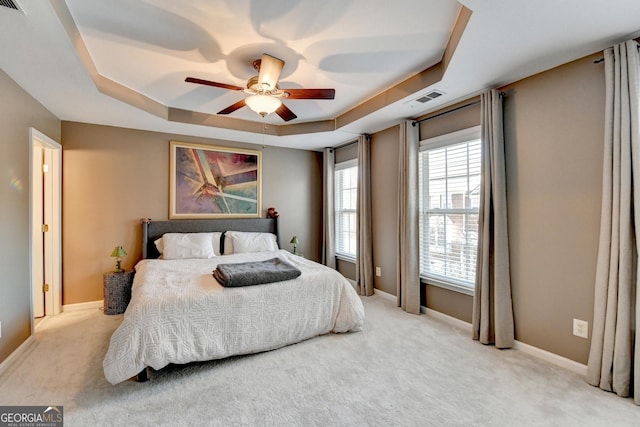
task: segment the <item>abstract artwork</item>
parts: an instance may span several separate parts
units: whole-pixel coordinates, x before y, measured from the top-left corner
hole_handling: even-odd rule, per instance
[[[170,211],[169,215],[170,219],[183,218],[261,217],[261,152],[257,151],[171,141],[170,172]]]

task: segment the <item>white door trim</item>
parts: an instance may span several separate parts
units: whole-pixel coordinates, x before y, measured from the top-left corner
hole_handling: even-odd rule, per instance
[[[38,204],[43,204],[42,200],[35,200],[35,196],[46,190],[49,194],[44,198],[48,206],[45,210],[47,217],[45,221],[50,226],[45,241],[47,248],[47,266],[44,271],[50,290],[45,296],[46,315],[55,315],[61,312],[62,293],[61,278],[62,253],[61,236],[61,203],[62,165],[62,145],[33,128],[29,128],[30,152],[31,161],[30,166],[30,220],[32,224],[30,234],[31,254],[30,258],[31,276],[31,299],[32,305],[31,309],[32,327],[33,333],[34,297],[34,264],[42,261],[42,253],[36,253],[35,249],[42,246],[37,244],[34,239],[41,239],[41,234],[36,232],[40,229],[41,224],[35,224],[34,221],[39,221],[40,216],[36,215],[34,209],[39,209]],[[34,155],[41,151],[38,147],[43,149],[48,162],[49,170],[44,186],[42,180],[34,179],[35,173],[42,173],[36,170]],[[39,185],[42,190],[37,190]]]

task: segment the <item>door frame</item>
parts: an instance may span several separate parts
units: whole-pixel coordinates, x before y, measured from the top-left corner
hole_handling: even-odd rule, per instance
[[[35,287],[43,285],[34,283],[34,265],[47,263],[43,271],[49,282],[49,291],[45,295],[45,315],[55,315],[61,312],[62,293],[61,278],[62,255],[61,232],[61,220],[62,151],[62,147],[59,143],[48,137],[34,128],[29,128],[30,182],[30,271],[31,315],[32,334],[34,326]],[[42,243],[38,244],[35,239],[42,239],[42,234],[37,231],[41,229],[42,224],[35,224],[41,216],[35,215],[36,209],[42,209],[46,200],[47,205],[45,223],[49,224],[49,230],[45,239],[44,246],[48,249],[46,259],[43,259],[43,253],[35,249],[43,247]],[[40,156],[43,151],[49,167],[46,179],[42,180],[42,170],[33,165],[38,164],[34,156]],[[46,191],[48,195],[43,198],[38,197]]]

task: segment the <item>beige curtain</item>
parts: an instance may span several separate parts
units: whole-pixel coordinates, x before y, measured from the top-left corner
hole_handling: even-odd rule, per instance
[[[418,127],[414,127],[411,121],[405,121],[400,126],[398,197],[398,237],[399,235],[397,262],[397,301],[399,306],[409,313],[420,314],[419,251],[418,214]]]
[[[625,397],[634,396],[634,402],[640,406],[640,290],[638,285],[637,230],[640,226],[640,180],[634,178],[640,176],[640,140],[638,103],[640,96],[640,60],[637,43],[632,40],[605,50],[605,79],[606,95],[602,201],[600,235],[595,284],[594,313],[591,345],[588,363],[587,380],[590,384]],[[635,209],[636,200],[639,204]]]
[[[323,159],[323,226],[322,249],[322,263],[327,266],[336,269],[335,244],[335,221],[334,217],[335,213],[334,204],[334,179],[335,165],[334,148],[325,148]]]
[[[506,188],[502,101],[499,91],[493,90],[481,94],[482,185],[479,210],[478,247],[476,267],[476,278],[472,320],[473,339],[485,344],[494,343],[497,348],[511,348],[514,344],[514,329],[510,277],[507,221]]]
[[[373,279],[372,226],[371,184],[370,135],[360,135],[358,139],[358,158],[357,213],[356,217],[357,241],[356,281],[358,293],[365,296],[373,295],[374,291]]]

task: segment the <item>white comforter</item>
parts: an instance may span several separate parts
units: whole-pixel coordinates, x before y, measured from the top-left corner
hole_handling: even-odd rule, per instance
[[[364,307],[350,283],[336,271],[283,250],[279,251],[232,255],[207,259],[169,260],[142,260],[137,264],[131,299],[122,323],[112,336],[103,364],[105,377],[113,385],[134,376],[148,366],[158,370],[170,363],[177,364],[215,359],[270,350],[330,332],[360,331],[364,321]],[[218,263],[254,261],[265,260],[276,256],[281,257],[302,271],[301,276],[294,280],[239,288],[224,288],[213,278],[212,273]]]

